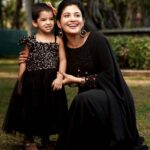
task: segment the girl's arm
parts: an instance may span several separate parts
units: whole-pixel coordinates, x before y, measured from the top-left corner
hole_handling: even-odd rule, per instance
[[[59,44],[59,67],[58,72],[63,73],[67,72],[66,71],[66,68],[67,64],[65,51],[63,42],[61,38],[57,37]],[[58,73],[57,75],[58,77],[61,76],[62,76],[62,75]]]
[[[59,65],[58,72],[56,78],[53,82],[52,84],[53,90],[58,90],[62,88],[63,80],[63,73],[67,72],[66,71],[66,67],[67,63],[66,58],[64,46],[63,42],[61,38],[57,37],[57,42],[59,45]]]

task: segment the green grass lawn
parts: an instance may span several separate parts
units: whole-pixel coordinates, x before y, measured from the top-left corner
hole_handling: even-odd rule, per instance
[[[19,135],[13,136],[4,134],[1,129],[1,128],[5,114],[6,111],[8,106],[10,96],[17,78],[10,76],[9,78],[9,74],[13,74],[17,75],[17,72],[16,74],[18,68],[17,61],[16,59],[12,60],[1,60],[0,58],[0,73],[4,72],[8,74],[7,78],[2,75],[2,78],[0,75],[0,150],[20,150],[20,147],[18,147],[18,143],[20,143],[22,139],[21,139]],[[135,99],[136,112],[137,116],[137,123],[139,130],[140,134],[145,137],[145,141],[150,148],[150,91],[150,77],[144,77],[140,76],[142,77],[124,77],[127,82]],[[76,88],[72,88],[66,87],[67,94],[68,98],[68,105],[70,105],[72,99],[76,93],[77,92]]]

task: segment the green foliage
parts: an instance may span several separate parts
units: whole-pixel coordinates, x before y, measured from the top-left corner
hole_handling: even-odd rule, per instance
[[[0,8],[1,6],[0,11],[1,15],[0,17],[2,18],[1,21],[0,28],[9,29],[16,28],[14,27],[13,27],[14,15],[17,8],[16,6],[16,2],[17,4],[16,0],[0,0]],[[23,9],[23,7],[19,13],[19,17],[20,27],[22,28],[26,28],[25,25],[26,27],[25,18],[25,14]]]
[[[108,37],[109,40],[115,53],[119,64],[121,68],[125,68],[132,69],[132,68],[137,69],[149,69],[150,67],[150,37],[146,36],[114,36],[116,37],[110,36],[112,37]]]

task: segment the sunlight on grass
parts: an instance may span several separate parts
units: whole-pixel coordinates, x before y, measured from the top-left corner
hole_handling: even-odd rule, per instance
[[[12,64],[10,65],[14,64],[18,64],[18,60],[14,58],[15,59],[0,59],[0,64]]]

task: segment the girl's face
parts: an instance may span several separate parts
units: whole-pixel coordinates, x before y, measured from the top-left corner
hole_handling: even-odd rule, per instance
[[[39,17],[36,21],[32,21],[33,26],[38,29],[38,30],[42,32],[47,33],[51,32],[54,26],[54,17],[52,11],[41,11],[39,15]]]
[[[79,8],[77,7],[79,6],[77,6],[73,4],[74,5],[70,5],[64,8],[64,10],[62,12],[60,20],[56,23],[58,23],[58,27],[62,29],[66,34],[79,34],[84,25],[84,20],[81,12]]]

